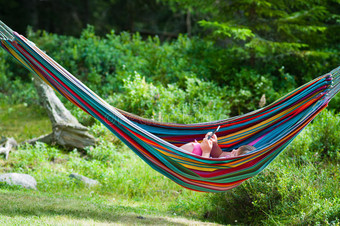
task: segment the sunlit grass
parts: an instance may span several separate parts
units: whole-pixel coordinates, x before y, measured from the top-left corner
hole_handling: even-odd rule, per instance
[[[109,199],[98,197],[86,200],[77,196],[71,197],[58,194],[48,194],[35,191],[10,190],[8,191],[4,190],[0,190],[0,198],[1,202],[0,211],[0,224],[12,225],[25,224],[54,224],[63,225],[67,224],[76,225],[85,225],[94,224],[98,225],[117,224],[150,224],[165,225],[169,224],[173,225],[194,224],[206,224],[203,222],[196,221],[189,219],[181,218],[177,218],[161,211],[152,209],[145,206],[131,206],[130,203],[120,203],[113,199]]]
[[[16,105],[11,105],[11,106],[2,104],[4,105],[0,105],[0,136],[11,137],[15,138],[19,142],[46,134],[51,132],[51,124],[46,114],[43,109],[38,106],[25,106],[24,104]]]

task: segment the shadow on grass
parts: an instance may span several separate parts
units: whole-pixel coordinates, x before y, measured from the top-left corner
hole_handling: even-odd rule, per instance
[[[92,202],[70,198],[53,197],[45,196],[39,194],[25,193],[27,192],[5,191],[0,189],[0,215],[11,217],[22,216],[32,216],[45,217],[66,216],[73,219],[90,219],[101,222],[112,223],[126,223],[149,224],[157,224],[186,225],[191,223],[176,222],[176,220],[169,217],[154,216],[146,215],[146,210],[142,208],[128,207],[111,204],[113,205]]]

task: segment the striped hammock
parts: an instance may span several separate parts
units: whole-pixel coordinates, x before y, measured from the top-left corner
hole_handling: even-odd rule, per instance
[[[329,73],[319,77],[298,88],[266,107],[243,115],[223,120],[203,123],[189,124],[164,123],[142,118],[111,106],[98,96],[70,73],[24,37],[13,31],[0,21],[0,39],[2,47],[30,71],[37,75],[62,95],[74,104],[101,122],[130,148],[142,159],[154,169],[186,188],[197,191],[212,192],[221,192],[235,187],[259,173],[284,150],[287,145],[311,122],[313,118],[325,108],[330,100],[340,90],[340,66]],[[201,141],[207,132],[214,130],[218,126],[222,126],[217,133],[219,144],[223,151],[229,151],[242,145],[249,144],[255,146],[257,149],[245,155],[229,158],[205,158],[184,151],[178,147],[195,139]]]

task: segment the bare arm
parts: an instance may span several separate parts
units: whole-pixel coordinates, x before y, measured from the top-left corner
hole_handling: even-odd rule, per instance
[[[222,150],[217,143],[213,143],[212,151],[211,152],[211,156],[212,158],[216,158],[220,157],[220,156],[223,152]]]

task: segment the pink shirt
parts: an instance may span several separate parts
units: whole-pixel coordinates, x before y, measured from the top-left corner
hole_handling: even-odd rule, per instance
[[[202,150],[200,146],[200,143],[192,143],[194,148],[193,149],[192,153],[197,155],[202,156]]]

